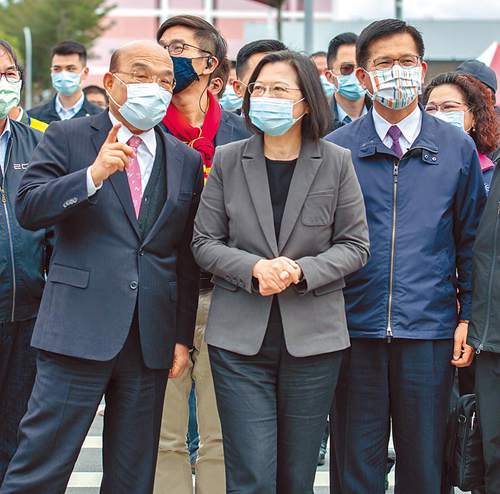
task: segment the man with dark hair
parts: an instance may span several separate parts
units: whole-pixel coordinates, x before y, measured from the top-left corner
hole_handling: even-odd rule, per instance
[[[351,344],[337,390],[333,436],[336,468],[331,490],[337,494],[384,494],[389,435],[391,424],[396,454],[396,494],[441,493],[446,426],[453,379],[453,367],[464,367],[470,363],[474,352],[466,342],[471,309],[471,282],[472,246],[485,201],[485,192],[475,145],[471,138],[462,130],[441,121],[423,111],[418,101],[427,68],[422,37],[415,28],[400,20],[389,19],[372,23],[361,33],[357,43],[357,78],[373,99],[373,107],[368,114],[327,136],[328,140],[350,150],[364,196],[370,232],[371,258],[364,268],[347,279],[344,291]]]
[[[311,54],[309,58],[312,60],[316,67],[318,71],[318,75],[324,75],[327,69],[328,69],[327,58],[327,53],[324,51],[318,51]]]
[[[242,98],[243,98],[250,78],[253,71],[262,58],[267,54],[273,52],[286,50],[288,48],[281,41],[270,39],[264,39],[245,44],[238,52],[236,60],[236,72],[237,80],[232,83],[236,94]]]
[[[49,124],[53,121],[65,120],[97,114],[102,110],[88,102],[82,90],[82,84],[88,76],[89,70],[87,66],[87,53],[85,48],[82,44],[72,41],[65,41],[53,47],[52,52],[51,79],[56,95],[48,102],[33,108],[28,112],[30,116]]]
[[[172,56],[176,81],[172,102],[163,121],[164,129],[197,151],[202,156],[205,180],[210,172],[214,153],[217,146],[249,137],[249,132],[240,116],[221,109],[218,99],[209,89],[221,64],[226,63],[227,49],[226,42],[216,28],[202,18],[186,15],[172,17],[162,24],[157,34],[157,40]],[[194,381],[198,413],[197,417],[200,445],[196,467],[196,477],[197,491],[212,494],[225,494],[225,477],[222,436],[207,348],[204,338],[205,329],[212,292],[211,275],[202,272],[199,305],[193,349],[190,355],[189,367],[179,380],[168,383],[160,441],[155,486],[155,493],[192,494],[192,473],[186,446],[186,434],[188,430],[189,397]],[[226,77],[223,69],[218,76]]]
[[[26,410],[36,374],[35,352],[30,345],[32,333],[42,294],[49,255],[49,233],[44,229],[29,231],[20,226],[14,213],[14,204],[17,190],[35,148],[42,137],[40,133],[10,118],[9,114],[19,103],[21,87],[21,71],[14,51],[6,41],[0,39],[0,193],[1,197],[0,218],[0,321],[0,486],[17,444],[17,434],[19,423]]]
[[[83,92],[89,102],[105,111],[108,107],[109,103],[107,94],[105,90],[101,87],[96,85],[89,85],[84,88]]]
[[[331,40],[329,44],[327,57],[328,65],[328,69],[325,74],[329,82],[335,87],[333,97],[331,102],[332,122],[332,131],[355,120],[366,113],[371,106],[371,101],[364,89],[360,84],[355,73],[357,67],[356,60],[356,42],[358,37],[355,33],[347,32],[338,35]]]

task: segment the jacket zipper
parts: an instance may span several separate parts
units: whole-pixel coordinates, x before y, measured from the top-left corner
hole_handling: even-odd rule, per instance
[[[16,278],[15,261],[11,227],[10,220],[7,203],[7,194],[5,188],[5,177],[7,172],[7,168],[10,161],[12,147],[10,145],[9,147],[4,164],[4,172],[2,178],[2,185],[0,188],[1,199],[2,205],[4,209],[6,219],[7,229],[9,239],[10,255],[11,264],[12,272],[12,299],[11,322],[14,322],[15,311],[16,295],[17,286],[16,285]]]
[[[494,236],[493,253],[490,270],[488,283],[487,308],[486,320],[484,333],[480,344],[476,351],[476,354],[479,355],[483,349],[489,329],[490,324],[491,306],[491,297],[493,285],[496,260],[497,252],[497,239],[498,227],[500,216],[500,200],[497,203],[496,219],[495,221]]]
[[[392,230],[391,245],[390,268],[389,288],[388,311],[388,324],[386,332],[387,341],[390,343],[393,337],[392,324],[392,315],[393,295],[394,273],[395,248],[396,232],[396,218],[397,196],[398,187],[399,161],[395,161],[393,168],[393,207]]]

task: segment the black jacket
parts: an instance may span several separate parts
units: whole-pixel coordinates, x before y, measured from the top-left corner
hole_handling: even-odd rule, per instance
[[[468,343],[478,351],[484,351],[500,353],[500,258],[500,174],[497,166],[493,177],[487,203],[477,233],[473,251],[473,285],[472,314],[469,328]]]
[[[50,247],[50,231],[43,229],[28,231],[20,226],[14,213],[14,207],[17,190],[34,150],[43,135],[21,123],[10,120],[11,135],[7,146],[5,174],[0,173],[1,184],[0,227],[0,322],[27,320],[36,316],[40,302],[44,285]]]
[[[36,119],[49,124],[54,121],[61,121],[58,112],[57,114],[55,103],[57,95],[49,101],[36,107],[35,107],[28,111],[29,116]],[[72,118],[76,118],[94,115],[102,112],[102,109],[88,102],[87,98],[84,96],[84,102],[82,107],[78,113]]]

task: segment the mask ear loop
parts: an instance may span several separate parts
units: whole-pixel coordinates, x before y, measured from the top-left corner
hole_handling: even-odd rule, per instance
[[[106,88],[106,93],[111,101],[120,109],[125,105],[121,104],[123,105],[118,104],[114,98],[111,95],[107,89]],[[113,78],[114,77],[124,85],[127,86],[127,84],[122,81],[115,73],[112,73]]]

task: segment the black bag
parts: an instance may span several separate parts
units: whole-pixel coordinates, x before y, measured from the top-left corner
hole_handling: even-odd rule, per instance
[[[454,409],[451,413],[448,424],[447,455],[446,461],[448,481],[452,486],[456,486],[463,491],[468,491],[481,488],[484,484],[484,464],[480,425],[479,419],[476,408],[476,399],[474,394],[460,396]]]

